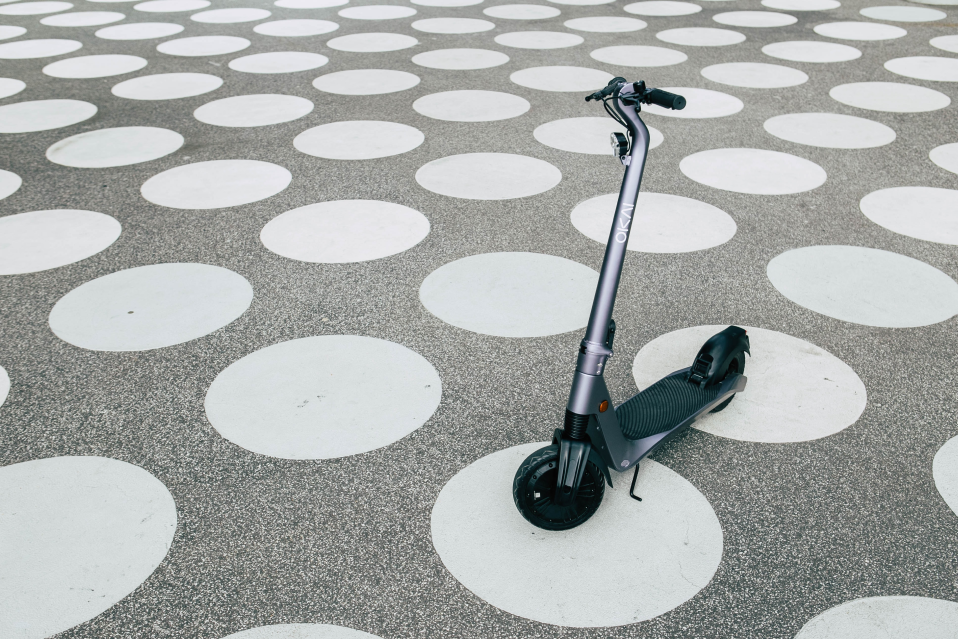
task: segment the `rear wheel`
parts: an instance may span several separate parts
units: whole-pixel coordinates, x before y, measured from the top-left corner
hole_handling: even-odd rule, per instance
[[[548,530],[567,530],[582,524],[596,512],[604,495],[605,481],[601,471],[594,463],[588,462],[578,493],[572,503],[566,506],[556,504],[555,499],[558,471],[558,445],[551,445],[534,452],[523,461],[516,473],[513,486],[513,494],[515,503],[522,516],[535,526]]]
[[[725,371],[719,371],[717,384],[719,384],[731,375],[736,374],[744,374],[745,362],[745,357],[744,352],[739,352],[736,356],[730,359]],[[734,398],[736,394],[734,394],[710,411],[710,413],[715,413],[719,412],[728,406]]]

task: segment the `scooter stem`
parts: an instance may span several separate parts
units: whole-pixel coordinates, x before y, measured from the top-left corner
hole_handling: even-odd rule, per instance
[[[613,101],[614,107],[628,124],[629,133],[632,140],[630,155],[624,160],[627,164],[616,208],[615,216],[610,233],[585,338],[582,343],[577,371],[591,375],[601,375],[606,360],[612,353],[606,346],[606,339],[622,270],[632,223],[648,151],[649,139],[648,129],[639,116],[635,106],[623,104],[617,90]],[[631,85],[626,83],[623,87],[622,97],[627,96]]]

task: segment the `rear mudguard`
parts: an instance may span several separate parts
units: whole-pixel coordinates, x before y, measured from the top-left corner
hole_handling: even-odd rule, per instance
[[[706,387],[721,382],[731,361],[739,357],[744,357],[743,353],[750,353],[750,344],[745,330],[736,326],[730,326],[708,339],[698,352],[692,365],[688,380]],[[744,368],[740,366],[739,373]]]

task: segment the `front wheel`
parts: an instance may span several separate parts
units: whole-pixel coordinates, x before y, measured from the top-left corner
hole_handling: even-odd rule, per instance
[[[515,503],[522,516],[535,526],[547,530],[567,530],[582,524],[596,512],[604,495],[605,481],[601,471],[594,463],[588,462],[579,490],[571,505],[561,506],[555,503],[555,497],[558,473],[558,445],[551,445],[538,450],[527,457],[520,466],[514,478],[513,493]]]

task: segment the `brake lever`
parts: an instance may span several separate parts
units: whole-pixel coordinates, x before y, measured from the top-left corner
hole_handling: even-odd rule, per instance
[[[606,87],[585,97],[586,102],[593,100],[599,100],[604,98],[611,94],[619,84],[627,83],[626,82],[625,78],[620,77],[616,77],[609,81]]]

